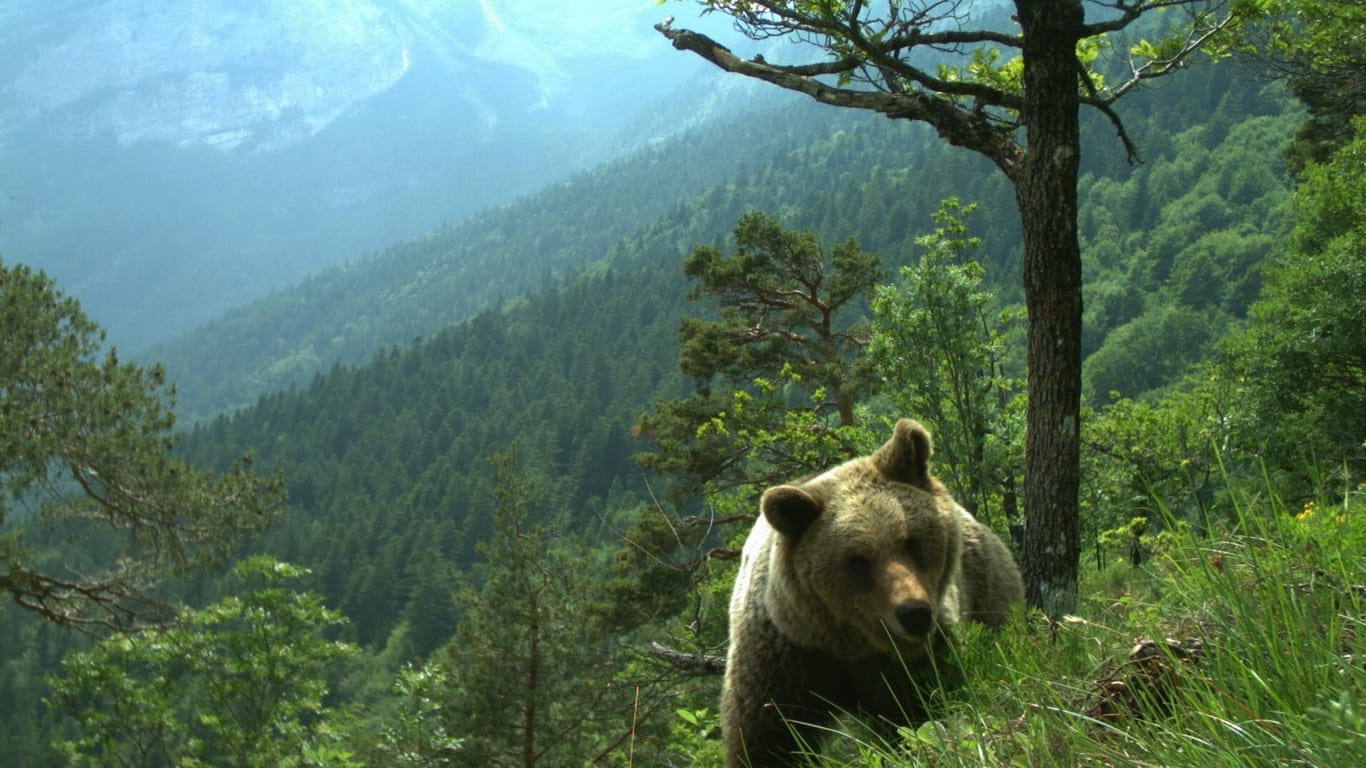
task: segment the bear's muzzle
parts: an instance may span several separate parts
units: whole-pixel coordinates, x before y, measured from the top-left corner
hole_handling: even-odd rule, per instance
[[[934,624],[934,614],[933,607],[927,600],[917,599],[905,602],[896,607],[894,613],[897,624],[899,624],[900,634],[916,638],[924,638],[929,634]]]

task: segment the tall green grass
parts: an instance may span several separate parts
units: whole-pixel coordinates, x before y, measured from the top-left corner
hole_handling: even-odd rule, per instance
[[[1077,616],[1056,622],[1029,615],[1021,627],[994,634],[965,627],[955,642],[954,663],[964,682],[943,698],[935,720],[888,741],[844,732],[822,765],[903,766],[1319,766],[1326,768],[1366,766],[1366,529],[1366,487],[1337,500],[1287,506],[1271,494],[1247,495],[1231,489],[1232,511],[1225,525],[1200,535],[1176,525],[1151,541],[1152,556],[1139,568],[1120,563],[1084,579],[1086,596]]]

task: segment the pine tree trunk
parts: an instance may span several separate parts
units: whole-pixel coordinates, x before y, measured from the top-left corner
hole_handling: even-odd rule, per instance
[[[526,693],[523,710],[522,738],[522,765],[526,768],[534,768],[538,759],[535,748],[536,741],[537,709],[536,704],[539,698],[540,644],[539,591],[531,596],[531,622],[528,629],[529,645]]]
[[[1074,52],[1083,18],[1080,0],[1017,0],[1018,17],[1024,34],[1024,89],[1023,121],[1027,128],[1025,167],[1014,185],[1023,227],[1023,281],[1028,321],[1028,411],[1023,498],[1026,518],[1022,564],[1028,603],[1056,617],[1075,608],[1080,548],[1078,525],[1081,363],[1081,263],[1077,229],[1077,180],[1079,160],[1078,93],[1080,68]]]

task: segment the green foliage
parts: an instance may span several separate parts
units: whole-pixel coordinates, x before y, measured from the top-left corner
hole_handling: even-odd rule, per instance
[[[1083,385],[1089,401],[1100,403],[1133,397],[1156,390],[1177,379],[1204,357],[1223,329],[1217,317],[1178,305],[1167,305],[1147,312],[1114,330],[1101,348],[1088,358],[1083,375]]]
[[[1097,537],[1097,549],[1117,548],[1128,553],[1129,564],[1136,566],[1141,564],[1145,547],[1148,546],[1146,535],[1149,528],[1150,518],[1143,516],[1131,518],[1125,525],[1101,532]]]
[[[1290,88],[1309,110],[1309,117],[1303,122],[1286,154],[1290,169],[1297,177],[1309,163],[1324,164],[1340,148],[1354,138],[1353,118],[1361,114],[1366,98],[1363,76],[1366,72],[1366,56],[1360,42],[1359,31],[1366,22],[1366,11],[1360,4],[1338,0],[1260,0],[1267,6],[1268,18],[1249,32],[1244,41],[1245,50],[1263,62],[1268,70],[1285,78]]]
[[[873,301],[873,333],[866,357],[883,382],[881,389],[894,415],[910,415],[925,422],[934,437],[937,474],[946,481],[957,499],[972,512],[998,524],[1019,522],[1014,497],[1019,468],[1018,402],[1022,383],[1006,372],[1007,334],[1012,312],[992,317],[993,294],[982,289],[983,267],[966,255],[980,243],[970,235],[964,219],[977,207],[950,199],[933,216],[936,230],[915,240],[923,254],[915,265],[901,268],[898,284],[879,286]]]
[[[1251,400],[1244,438],[1250,446],[1267,446],[1267,457],[1273,466],[1311,480],[1293,469],[1311,457],[1339,464],[1350,477],[1359,473],[1366,462],[1360,437],[1366,433],[1366,339],[1361,331],[1366,305],[1366,219],[1358,202],[1366,192],[1366,119],[1357,120],[1357,138],[1342,148],[1327,165],[1307,167],[1296,198],[1297,225],[1289,252],[1268,269],[1265,288],[1250,312],[1252,319],[1244,333],[1230,337],[1224,347],[1231,360],[1230,374],[1248,383]]]
[[[692,756],[691,766],[720,766],[723,760],[721,742],[716,736],[721,726],[719,713],[709,708],[700,709],[678,709],[675,713],[677,719],[673,724],[670,735],[670,744],[681,752]]]
[[[697,282],[687,295],[694,302],[715,298],[720,312],[720,322],[686,317],[680,331],[682,372],[705,384],[718,374],[734,384],[788,365],[797,376],[827,385],[843,422],[855,394],[847,359],[867,342],[862,332],[845,318],[847,305],[866,295],[880,275],[880,257],[863,251],[854,237],[834,247],[828,257],[813,232],[785,232],[776,220],[758,211],[742,215],[734,230],[737,252],[729,257],[712,246],[699,246],[683,264],[684,275]]]
[[[292,592],[280,583],[304,575],[304,570],[259,555],[239,562],[232,570],[237,580],[260,583],[243,597],[230,596],[202,610],[184,609],[177,626],[109,637],[89,650],[65,657],[61,677],[53,680],[49,705],[73,714],[82,735],[55,745],[70,765],[189,766],[214,765],[258,766],[351,765],[348,755],[324,726],[330,710],[323,704],[328,690],[324,675],[331,663],[355,653],[355,647],[323,638],[322,632],[345,621],[337,612],[325,608],[316,594]]]
[[[1291,226],[1288,191],[1277,153],[1293,131],[1295,112],[1280,116],[1255,117],[1229,128],[1225,139],[1214,143],[1210,128],[1193,129],[1171,138],[1172,161],[1138,171],[1124,184],[1101,180],[1091,187],[1091,202],[1082,218],[1087,285],[1084,346],[1087,356],[1083,374],[1085,400],[1099,406],[1115,397],[1155,398],[1163,387],[1212,357],[1216,340],[1245,317],[1262,284],[1264,267],[1278,251]],[[1134,216],[1139,208],[1150,213]]]
[[[242,535],[256,531],[271,520],[281,497],[279,479],[260,479],[249,470],[250,456],[219,477],[193,469],[169,455],[174,438],[173,391],[166,387],[163,369],[122,362],[75,299],[63,295],[43,273],[0,262],[0,324],[6,329],[0,355],[0,585],[18,604],[54,622],[78,626],[123,627],[158,619],[160,605],[151,587],[169,574],[216,563],[231,553]],[[51,562],[32,549],[36,541],[58,556]],[[57,544],[89,540],[78,549]]]
[[[970,81],[980,83],[1006,93],[1019,95],[1023,89],[1023,57],[1013,56],[1003,63],[998,64],[1002,53],[996,48],[978,48],[972,51],[971,58],[964,71]],[[945,65],[941,65],[940,76],[944,78],[954,78],[959,76],[956,69]]]
[[[685,274],[697,282],[687,295],[691,301],[715,299],[719,321],[684,316],[680,329],[680,369],[695,381],[698,391],[686,397],[662,401],[638,425],[639,431],[653,438],[661,451],[639,457],[643,466],[679,476],[678,496],[704,488],[721,489],[736,485],[759,484],[811,470],[814,460],[848,445],[837,430],[854,427],[854,402],[867,383],[866,372],[855,366],[855,356],[868,342],[867,330],[857,322],[860,304],[881,277],[879,256],[864,252],[853,237],[834,247],[828,255],[813,232],[789,232],[767,214],[752,212],[741,217],[734,229],[736,252],[730,256],[713,246],[698,246],[683,265]],[[796,427],[822,433],[826,449],[817,456],[793,450],[778,434]],[[713,395],[714,379],[724,388]]]
[[[613,686],[611,646],[606,637],[585,633],[593,600],[591,575],[580,547],[547,524],[533,524],[529,508],[540,501],[534,482],[518,467],[515,452],[492,458],[497,504],[492,537],[478,548],[483,560],[470,572],[468,583],[459,591],[460,619],[452,640],[418,675],[439,675],[439,689],[417,688],[414,695],[440,697],[439,721],[434,732],[450,735],[434,741],[428,733],[408,731],[409,741],[397,752],[439,756],[454,751],[465,765],[570,765],[598,751],[630,727],[628,691]],[[420,701],[409,711],[424,712]]]
[[[463,740],[449,734],[442,712],[447,683],[439,665],[423,664],[402,669],[394,685],[394,692],[400,701],[400,709],[384,732],[378,750],[387,765],[418,768],[436,768],[440,766],[459,765]]]
[[[684,610],[694,581],[694,573],[708,543],[709,526],[700,518],[678,521],[672,514],[657,506],[641,505],[629,519],[633,520],[631,527],[622,533],[603,582],[604,600],[594,619],[605,631],[624,633],[666,624]]]
[[[1084,426],[1086,482],[1082,492],[1085,529],[1095,542],[1096,568],[1104,570],[1114,546],[1123,547],[1133,558],[1142,559],[1154,548],[1153,536],[1161,536],[1170,528],[1188,524],[1200,533],[1237,520],[1237,501],[1221,488],[1233,478],[1245,482],[1287,462],[1293,451],[1281,446],[1279,456],[1266,453],[1266,435],[1259,432],[1266,426],[1253,407],[1259,385],[1229,368],[1226,362],[1198,366],[1189,374],[1163,390],[1160,397],[1136,400],[1122,398],[1087,416]],[[1106,533],[1142,518],[1151,526],[1143,537],[1128,541],[1106,540]],[[1283,476],[1275,477],[1276,488],[1302,494],[1313,485],[1305,482],[1286,482]]]

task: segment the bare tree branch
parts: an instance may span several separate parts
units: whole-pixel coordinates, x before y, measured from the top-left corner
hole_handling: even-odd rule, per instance
[[[1114,88],[1106,88],[1107,92],[1102,96],[1093,95],[1089,98],[1084,97],[1081,103],[1094,107],[1108,107],[1145,81],[1160,78],[1186,66],[1190,58],[1211,39],[1220,34],[1237,22],[1237,17],[1230,12],[1219,16],[1201,14],[1190,27],[1190,31],[1176,52],[1167,57],[1136,64],[1130,62],[1130,77]],[[1173,1],[1164,5],[1188,5],[1191,3]],[[1200,19],[1210,19],[1207,23],[1200,23]]]
[[[16,604],[54,623],[71,627],[86,634],[97,635],[107,631],[127,631],[131,629],[164,625],[174,620],[174,611],[167,605],[150,597],[148,591],[150,584],[145,574],[134,573],[126,564],[122,571],[98,577],[59,578],[25,569],[12,564],[9,572],[0,578],[0,585],[10,592]]]
[[[788,90],[804,94],[823,104],[878,112],[891,118],[915,120],[928,123],[950,144],[966,147],[987,156],[1009,177],[1015,178],[1023,165],[1024,151],[1012,138],[1010,131],[993,124],[984,111],[965,109],[939,96],[912,91],[892,93],[844,88],[833,86],[816,79],[815,74],[829,74],[804,68],[788,68],[771,65],[761,60],[745,60],[705,35],[659,23],[655,28],[669,40],[676,49],[693,52],[723,70],[764,81]],[[1006,103],[1006,97],[993,90],[991,103]]]
[[[657,642],[652,642],[649,647],[650,655],[663,661],[678,669],[698,674],[715,675],[723,674],[725,670],[725,661],[723,657],[709,655],[688,653],[667,647]]]

